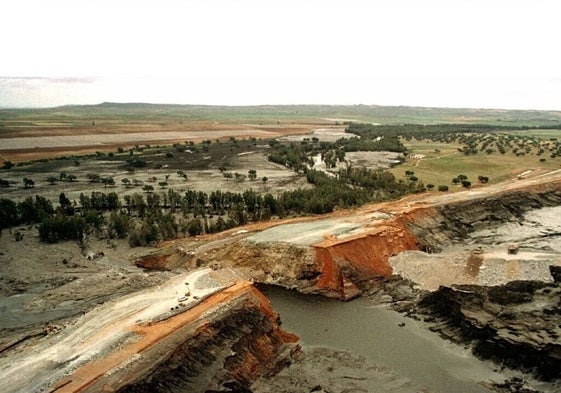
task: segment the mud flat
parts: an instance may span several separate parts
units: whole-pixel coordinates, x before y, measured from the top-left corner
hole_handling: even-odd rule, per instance
[[[313,132],[309,134],[297,135],[292,135],[284,136],[277,139],[280,141],[291,141],[289,142],[309,140],[313,138],[317,138],[320,141],[334,142],[340,138],[344,138],[359,137],[357,135],[345,132],[345,127],[332,127],[328,128],[322,128],[313,130]]]
[[[0,150],[11,150],[41,148],[54,148],[96,146],[133,143],[149,143],[155,141],[199,140],[208,137],[209,131],[174,132],[169,131],[167,132],[160,132],[156,134],[152,132],[145,132],[114,134],[67,136],[44,136],[10,138],[2,139],[2,143]],[[265,138],[276,135],[269,132],[260,130],[222,130],[218,131],[213,131],[213,137],[222,138],[233,136],[242,137],[251,136]]]

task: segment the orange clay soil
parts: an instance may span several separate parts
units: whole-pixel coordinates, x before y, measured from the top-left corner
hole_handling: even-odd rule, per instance
[[[397,225],[392,225],[388,223],[364,233],[340,239],[330,238],[314,245],[317,265],[322,273],[313,287],[320,291],[332,291],[338,293],[345,300],[358,296],[361,291],[354,285],[358,281],[364,281],[378,277],[386,277],[392,275],[392,268],[389,262],[389,258],[404,250],[412,250],[417,249],[417,239],[405,226]]]

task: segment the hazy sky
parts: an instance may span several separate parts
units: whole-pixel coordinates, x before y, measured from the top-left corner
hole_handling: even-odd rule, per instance
[[[4,0],[0,4],[1,23],[0,106],[52,106],[68,104],[93,104],[105,101],[235,105],[258,104],[360,104],[537,109],[561,109],[561,52],[559,48],[561,4],[558,0],[263,0],[257,1],[209,0]]]

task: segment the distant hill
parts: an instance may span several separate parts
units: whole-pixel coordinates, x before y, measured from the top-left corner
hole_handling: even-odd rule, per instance
[[[511,126],[545,126],[561,124],[561,111],[516,110],[451,108],[439,108],[395,106],[359,105],[279,105],[245,106],[219,106],[105,102],[97,105],[77,105],[35,109],[0,109],[0,121],[14,119],[37,119],[118,118],[122,119],[129,118],[137,120],[148,119],[181,119],[186,121],[199,120],[239,123],[248,122],[287,122],[306,121],[332,123],[348,121],[367,122],[386,124],[424,124],[447,123],[488,124]]]

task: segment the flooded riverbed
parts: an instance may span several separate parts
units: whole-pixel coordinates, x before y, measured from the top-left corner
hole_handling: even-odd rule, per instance
[[[408,318],[398,313],[364,298],[360,298],[346,303],[315,296],[308,296],[280,288],[267,286],[261,289],[271,301],[273,308],[280,313],[284,329],[295,333],[299,336],[305,353],[312,352],[319,347],[326,347],[336,351],[343,351],[364,359],[373,365],[355,370],[352,379],[360,382],[360,389],[348,391],[393,392],[491,392],[485,383],[502,382],[515,374],[507,375],[494,364],[476,359],[468,349],[444,340],[428,329],[425,323]],[[372,377],[368,370],[373,368],[385,370],[385,375],[391,373],[392,377],[381,380]],[[315,372],[329,374],[336,371],[337,365],[327,366],[327,371],[318,365]],[[324,375],[321,380],[326,381],[328,376]]]

